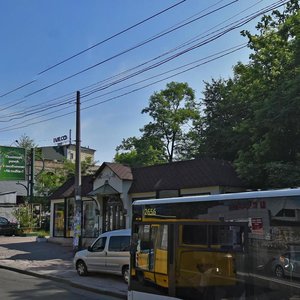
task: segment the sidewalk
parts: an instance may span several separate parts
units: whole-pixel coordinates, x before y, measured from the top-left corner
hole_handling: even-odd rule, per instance
[[[122,277],[105,274],[91,274],[90,276],[82,277],[79,276],[73,266],[73,255],[72,248],[48,242],[36,242],[35,237],[4,237],[0,236],[0,268],[3,268],[31,275],[50,279],[69,284],[73,286],[102,294],[105,294],[126,299],[127,295],[127,284],[123,281]]]

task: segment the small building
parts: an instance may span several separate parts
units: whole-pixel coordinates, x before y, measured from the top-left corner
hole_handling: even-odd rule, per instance
[[[133,168],[120,164],[104,162],[93,176],[82,176],[82,237],[87,240],[94,238],[103,232],[124,228],[129,228],[131,223],[131,205],[134,200],[175,197],[182,196],[226,193],[244,191],[246,186],[237,175],[232,165],[228,162],[220,160],[203,159],[175,162],[147,167]],[[51,196],[51,230],[50,235],[52,240],[64,240],[68,243],[68,239],[73,237],[74,198],[74,179],[70,179],[55,192]]]
[[[66,144],[64,145],[48,146],[40,147],[36,148],[39,149],[41,153],[41,158],[45,160],[54,161],[58,161],[62,162],[63,160],[67,159],[73,162],[75,162],[76,150],[76,145],[74,144]],[[86,160],[84,159],[89,158],[93,161],[94,161],[94,155],[96,150],[92,149],[88,147],[81,147],[81,160]]]

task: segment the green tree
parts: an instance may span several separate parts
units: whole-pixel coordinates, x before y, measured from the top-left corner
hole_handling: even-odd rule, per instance
[[[193,121],[199,117],[199,106],[195,99],[194,91],[189,87],[187,83],[180,83],[172,82],[167,84],[166,89],[156,92],[150,97],[148,107],[144,108],[141,112],[148,114],[153,120],[140,129],[142,134],[141,138],[133,137],[123,140],[122,144],[116,148],[117,153],[115,157],[115,161],[120,162],[126,161],[132,165],[144,165],[155,164],[161,162],[171,162],[182,158],[182,154],[185,153],[184,148],[186,146],[184,142],[187,138],[187,134]]]
[[[250,143],[247,147],[240,150],[236,162],[237,170],[244,178],[249,178],[252,185],[263,187],[282,187],[299,185],[300,165],[299,157],[300,151],[300,124],[299,119],[300,107],[299,103],[300,81],[299,73],[300,69],[299,58],[300,50],[299,43],[300,33],[299,29],[300,23],[299,6],[298,1],[291,1],[283,12],[274,11],[271,16],[264,16],[257,27],[260,33],[256,35],[252,35],[248,32],[243,33],[249,38],[249,47],[255,51],[251,56],[252,63],[251,72],[253,83],[260,82],[251,86],[255,96],[259,92],[261,96],[251,102],[252,114],[242,122],[240,127],[243,132],[248,134]],[[240,71],[240,78],[245,77],[244,73]]]
[[[18,140],[17,139],[18,144],[21,148],[25,148],[26,150],[27,151],[28,151],[33,148],[36,148],[37,146],[37,144],[35,144],[34,139],[31,138],[25,134],[23,134],[23,136],[22,134]]]
[[[21,229],[26,229],[31,230],[37,226],[37,219],[33,216],[32,211],[31,205],[27,203],[20,205],[16,208],[14,209],[12,213],[14,217],[15,217],[19,224]]]
[[[259,188],[292,186],[299,185],[300,122],[298,117],[300,112],[299,92],[300,86],[299,66],[300,58],[299,43],[300,31],[299,6],[298,1],[291,0],[283,12],[275,11],[269,16],[264,16],[257,26],[258,34],[253,35],[245,30],[242,34],[249,39],[248,46],[253,50],[248,64],[239,63],[235,66],[233,79],[216,81],[206,85],[204,103],[205,120],[203,130],[203,139],[205,144],[204,151],[212,156],[234,161],[238,172],[251,186]]]
[[[117,153],[114,158],[114,161],[120,163],[132,166],[133,167],[144,166],[162,163],[166,161],[165,160],[164,155],[162,151],[163,147],[160,140],[155,139],[154,137],[150,138],[141,137],[141,138],[132,137],[123,140],[121,145],[116,148]]]
[[[43,196],[48,196],[53,192],[67,180],[75,175],[75,163],[69,160],[64,160],[62,168],[58,168],[53,171],[43,171],[37,176],[36,180],[35,189],[38,195]],[[81,161],[81,175],[88,175],[93,173],[95,164],[89,156],[85,160]]]

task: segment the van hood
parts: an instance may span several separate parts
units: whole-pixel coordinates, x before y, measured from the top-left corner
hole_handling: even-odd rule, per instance
[[[85,250],[81,250],[77,252],[76,251],[75,258],[84,257],[88,254],[89,251],[86,249]]]

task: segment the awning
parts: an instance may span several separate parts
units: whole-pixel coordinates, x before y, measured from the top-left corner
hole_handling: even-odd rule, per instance
[[[88,194],[89,196],[102,195],[113,195],[120,194],[119,192],[112,187],[111,187],[106,181],[105,184],[98,188],[92,191]]]

